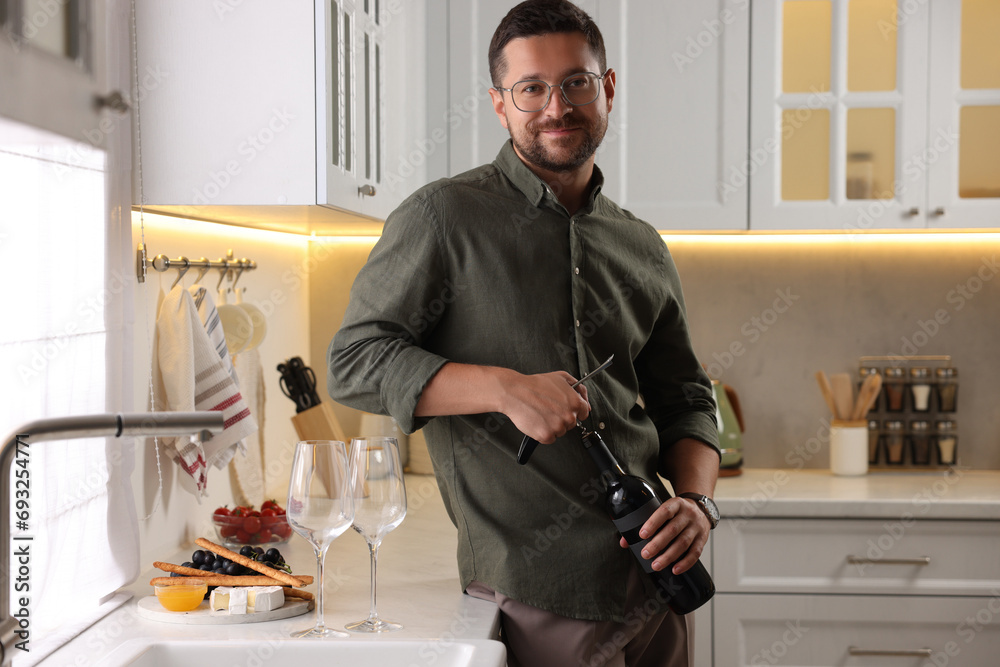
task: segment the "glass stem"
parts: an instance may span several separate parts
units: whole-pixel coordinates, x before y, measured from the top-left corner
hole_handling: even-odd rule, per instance
[[[316,618],[316,624],[315,629],[320,631],[325,629],[324,598],[324,572],[325,550],[316,548],[314,550],[317,560],[317,571]]]
[[[370,608],[369,621],[378,621],[378,616],[376,608],[376,593],[377,565],[378,551],[380,544],[380,540],[369,544],[370,555],[371,559],[371,575],[370,598]]]

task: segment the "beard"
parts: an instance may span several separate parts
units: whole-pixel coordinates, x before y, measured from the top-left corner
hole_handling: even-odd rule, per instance
[[[606,133],[608,124],[607,114],[602,114],[590,122],[571,113],[557,120],[538,120],[530,122],[515,131],[508,122],[508,128],[513,144],[520,154],[530,163],[542,169],[556,173],[570,172],[579,167],[592,157],[601,143]],[[577,128],[584,132],[582,141],[576,136],[556,139],[554,148],[547,146],[540,135],[544,131]],[[571,145],[579,140],[576,146]]]

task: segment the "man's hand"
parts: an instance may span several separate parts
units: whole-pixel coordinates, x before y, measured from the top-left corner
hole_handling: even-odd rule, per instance
[[[677,561],[672,570],[673,574],[679,574],[691,568],[698,560],[706,545],[711,527],[708,519],[694,500],[674,497],[666,501],[653,513],[640,530],[639,536],[643,539],[652,537],[642,550],[642,556],[647,559],[653,559],[652,568],[657,571],[665,569]],[[628,543],[622,537],[620,543],[623,548],[628,548]]]
[[[499,411],[506,415],[521,432],[543,444],[550,444],[590,414],[590,406],[587,400],[587,389],[582,385],[572,388],[575,378],[563,371],[532,375],[525,375],[510,371],[504,382],[505,391],[502,397]]]
[[[424,388],[415,410],[416,416],[434,416],[496,412],[506,415],[521,432],[544,444],[549,444],[575,426],[577,421],[587,418],[590,412],[586,388],[582,385],[570,388],[577,381],[569,374],[562,371],[531,375],[525,375],[509,369],[449,362],[445,364]]]

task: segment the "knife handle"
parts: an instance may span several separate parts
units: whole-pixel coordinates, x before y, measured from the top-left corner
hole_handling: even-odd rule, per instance
[[[524,466],[530,458],[533,452],[538,445],[538,441],[525,435],[522,440],[517,457],[517,463]]]

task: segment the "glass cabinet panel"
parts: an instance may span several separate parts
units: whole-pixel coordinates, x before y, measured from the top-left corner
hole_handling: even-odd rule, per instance
[[[72,0],[60,2],[54,2],[50,0],[23,0],[21,7],[21,17],[19,29],[20,36],[28,43],[37,48],[70,60],[75,60],[80,57],[80,22],[81,0]]]
[[[1000,197],[1000,106],[963,106],[960,113],[959,150],[959,197],[966,198]]]
[[[895,108],[854,108],[847,111],[846,199],[889,199],[895,195],[894,184],[895,177],[896,113]]]
[[[829,200],[830,130],[830,112],[826,109],[785,109],[782,114],[782,200]]]
[[[354,132],[353,115],[354,94],[353,87],[353,65],[352,58],[354,45],[353,38],[353,28],[350,14],[345,11],[342,16],[343,22],[343,61],[342,65],[344,74],[344,166],[347,171],[353,171]]]
[[[848,10],[848,39],[847,52],[848,58],[847,79],[848,89],[852,91],[884,91],[896,89],[897,47],[896,0],[851,0]]]
[[[783,90],[787,93],[800,92],[821,92],[830,90],[831,54],[832,3],[828,0],[795,0],[785,2],[783,8],[782,51]]]
[[[961,10],[961,87],[965,89],[1000,89],[1000,50],[997,46],[997,39],[1000,34],[1000,3],[995,0],[963,0]]]

